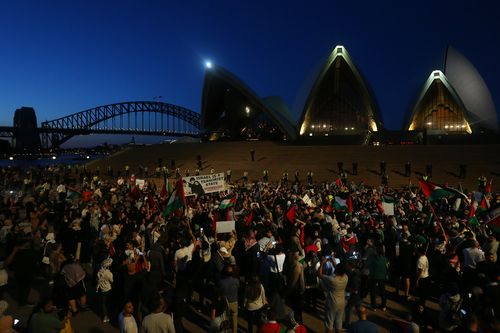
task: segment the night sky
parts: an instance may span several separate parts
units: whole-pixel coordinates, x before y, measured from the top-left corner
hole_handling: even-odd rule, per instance
[[[281,95],[291,109],[295,118],[299,118],[301,107],[299,97],[305,85],[337,43],[344,45],[373,89],[387,129],[400,129],[404,116],[430,72],[442,66],[444,52],[447,45],[452,45],[466,56],[477,68],[488,85],[498,111],[500,107],[500,9],[494,6],[495,1],[315,1],[197,1],[65,0],[0,1],[0,125],[12,125],[13,111],[20,106],[34,106],[40,122],[100,105],[132,100],[150,100],[159,95],[163,96],[162,101],[180,105],[199,112],[205,60],[209,60],[233,72],[261,96]]]

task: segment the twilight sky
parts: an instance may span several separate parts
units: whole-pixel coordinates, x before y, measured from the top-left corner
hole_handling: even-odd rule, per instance
[[[385,127],[399,130],[405,112],[415,100],[418,91],[432,70],[441,66],[445,47],[450,44],[460,51],[476,66],[489,87],[498,111],[500,107],[500,9],[496,1],[253,1],[70,0],[17,0],[0,2],[0,125],[12,125],[13,111],[20,106],[34,106],[40,122],[100,105],[133,100],[152,100],[154,96],[163,95],[162,101],[180,105],[199,112],[205,60],[221,65],[242,79],[261,96],[281,95],[292,110],[295,118],[299,117],[301,107],[297,97],[309,78],[337,43],[344,45],[373,89],[381,110]]]

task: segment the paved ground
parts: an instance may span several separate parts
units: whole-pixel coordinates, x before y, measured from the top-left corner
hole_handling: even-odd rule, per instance
[[[411,181],[414,185],[425,172],[426,164],[433,164],[433,181],[440,183],[447,183],[451,186],[457,186],[460,182],[464,188],[476,189],[478,175],[485,175],[488,179],[500,176],[500,158],[498,154],[500,145],[420,145],[398,146],[316,146],[290,145],[268,142],[253,141],[251,142],[233,142],[163,144],[135,147],[118,153],[108,158],[90,163],[89,170],[99,166],[101,171],[106,170],[108,165],[112,165],[115,172],[122,169],[128,164],[132,173],[137,173],[138,165],[147,166],[152,174],[158,163],[158,158],[162,158],[164,165],[170,166],[170,161],[174,158],[183,175],[188,168],[193,175],[196,168],[196,156],[201,155],[203,163],[201,173],[209,173],[212,168],[217,172],[224,172],[231,167],[233,179],[241,178],[245,170],[249,172],[249,179],[262,178],[262,171],[267,168],[271,180],[281,179],[282,173],[287,170],[291,181],[296,170],[300,171],[301,179],[305,180],[308,169],[314,171],[314,181],[333,180],[337,178],[337,162],[343,161],[345,170],[351,171],[352,162],[358,162],[358,175],[348,175],[350,180],[357,182],[363,181],[370,185],[380,185],[381,179],[379,175],[380,161],[386,161],[390,187],[399,187],[407,185]],[[459,164],[467,164],[467,179],[458,179]],[[403,176],[404,164],[408,161],[412,162],[412,174],[410,178]],[[255,161],[251,162],[250,153],[251,149],[255,150]]]

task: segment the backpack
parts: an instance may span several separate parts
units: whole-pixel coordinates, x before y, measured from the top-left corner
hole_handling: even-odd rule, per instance
[[[304,280],[306,287],[315,287],[318,285],[319,281],[318,276],[315,265],[314,266],[314,261],[312,262],[307,261],[305,262],[304,275]]]

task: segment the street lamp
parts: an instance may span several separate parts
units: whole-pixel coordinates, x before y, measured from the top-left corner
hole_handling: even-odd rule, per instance
[[[206,61],[205,63],[205,67],[208,69],[212,68],[212,64],[211,61]]]

